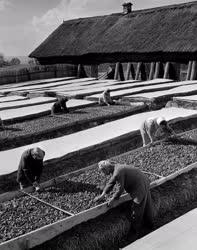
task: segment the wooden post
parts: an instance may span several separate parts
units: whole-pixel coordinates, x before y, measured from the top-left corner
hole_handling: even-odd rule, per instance
[[[169,68],[169,79],[176,80],[180,79],[180,78],[177,73],[176,64],[174,63],[170,63]]]
[[[77,78],[82,78],[87,77],[87,75],[84,68],[82,64],[78,64],[77,74]]]
[[[118,77],[120,64],[121,63],[117,62],[115,67],[115,71],[114,78],[116,80],[118,80]]]
[[[163,78],[165,79],[169,78],[169,71],[170,63],[168,62],[166,62],[164,72]]]
[[[91,77],[93,77],[98,78],[98,65],[91,65]]]
[[[82,65],[80,64],[78,64],[77,73],[77,78],[80,78],[81,73],[81,69]]]
[[[160,62],[156,62],[155,72],[154,77],[154,79],[159,77],[160,69]]]
[[[142,63],[141,66],[141,80],[146,81],[147,79],[146,72],[146,68],[144,63]]]
[[[148,79],[151,80],[153,79],[154,75],[155,66],[155,62],[151,62],[149,75]]]
[[[115,65],[110,65],[106,74],[106,79],[114,79],[115,73]]]
[[[133,81],[135,78],[135,70],[133,64],[131,64],[131,74]]]
[[[193,61],[192,63],[191,72],[190,80],[195,80],[197,77],[197,61]]]
[[[138,80],[140,75],[141,64],[143,63],[139,62],[138,62],[136,71],[135,80]]]
[[[120,80],[123,81],[125,80],[124,75],[124,73],[122,63],[120,63],[119,66],[119,72]]]
[[[126,80],[129,80],[131,71],[131,62],[128,62],[127,67],[126,76]]]
[[[115,80],[119,80],[119,78],[120,76],[120,80],[123,81],[124,81],[124,74],[122,64],[119,62],[116,63],[114,78]]]
[[[131,75],[131,80],[132,78],[134,81],[135,77],[135,70],[133,65],[130,61],[127,66],[126,79],[127,80],[129,80],[130,78],[130,73]]]
[[[191,73],[192,65],[192,61],[189,61],[188,66],[186,78],[186,80],[190,80]]]

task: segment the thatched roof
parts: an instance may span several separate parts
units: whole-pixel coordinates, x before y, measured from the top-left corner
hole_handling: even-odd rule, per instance
[[[189,59],[192,55],[195,59],[197,55],[197,1],[189,3],[162,7],[144,10],[133,11],[126,15],[122,13],[108,15],[77,19],[65,21],[37,48],[29,55],[38,59],[42,62],[52,59],[59,62],[83,61],[114,61],[118,59],[122,61],[129,59],[134,60],[158,60],[158,56],[163,57],[164,60],[170,59],[174,60]]]

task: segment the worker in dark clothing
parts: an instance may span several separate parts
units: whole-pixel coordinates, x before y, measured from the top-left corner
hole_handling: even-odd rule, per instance
[[[43,150],[37,147],[38,148],[32,148],[25,151],[23,153],[21,157],[18,169],[17,177],[17,181],[19,184],[21,189],[30,185],[34,186],[36,191],[40,190],[39,183],[43,168],[43,160],[45,153]]]
[[[101,195],[95,198],[95,202],[101,200],[105,197],[105,194],[109,193],[117,182],[118,188],[111,199],[108,203],[109,207],[113,204],[114,200],[119,199],[124,190],[131,196],[132,201],[131,210],[132,208],[131,215],[131,227],[136,232],[137,237],[141,231],[143,223],[150,229],[154,228],[153,227],[153,212],[151,196],[150,191],[150,184],[148,178],[138,169],[128,165],[118,164],[117,163],[108,160],[102,161],[98,163],[99,169],[101,171],[106,175],[113,174],[111,178],[105,187]]]
[[[62,97],[58,99],[53,105],[51,109],[51,114],[54,115],[52,114],[63,113],[69,113],[69,111],[66,105],[66,103],[68,100],[68,98],[66,97]]]

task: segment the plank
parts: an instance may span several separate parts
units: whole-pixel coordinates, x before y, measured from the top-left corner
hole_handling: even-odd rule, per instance
[[[58,98],[48,97],[35,97],[37,98],[33,98],[19,101],[15,101],[3,103],[0,103],[0,110],[16,109],[17,108],[26,107],[31,106],[38,105],[42,104],[55,102],[57,99]]]
[[[59,95],[68,95],[74,98],[78,97],[78,96],[82,97],[90,95],[97,93],[101,93],[108,88],[112,91],[116,90],[129,89],[134,87],[133,84],[136,81],[130,81],[130,83],[120,84],[108,85],[99,87],[83,89],[79,90],[63,91],[57,91],[56,93]],[[47,91],[46,92],[47,94]]]
[[[38,117],[44,115],[50,114],[51,112],[52,103],[47,103],[40,105],[36,105],[18,108],[14,109],[2,110],[0,112],[0,116],[3,121],[8,121],[21,120],[29,118]],[[67,107],[71,109],[81,108],[91,106],[95,104],[95,103],[90,101],[84,100],[76,100],[72,99],[67,102]]]
[[[197,80],[193,80],[195,81],[185,81],[181,82],[182,84],[182,86],[176,87],[172,89],[166,90],[155,91],[155,92],[142,93],[130,95],[127,96],[127,98],[145,98],[150,99],[162,97],[167,96],[177,96],[182,95],[184,96],[193,94],[197,94]]]
[[[139,87],[129,89],[113,91],[111,93],[111,97],[118,98],[116,97],[129,96],[139,96],[140,93],[140,96],[147,92],[158,92],[158,90],[161,91],[172,89],[185,85],[190,85],[196,83],[196,81],[184,81],[182,82],[170,82],[154,85]],[[98,100],[98,99],[100,95],[98,94],[94,94],[96,95],[92,95],[85,98],[88,100]],[[146,93],[145,95],[147,95]]]
[[[183,250],[187,249],[194,250],[196,249],[196,244],[197,222],[197,208],[196,208],[183,215],[167,224],[163,226],[151,233],[127,246],[122,250],[172,250],[176,249]]]
[[[45,83],[40,86],[41,85],[35,85],[37,84],[30,86],[14,87],[12,89],[12,87],[4,89],[1,90],[0,93],[8,92],[21,91],[27,91],[35,89],[38,89],[43,88],[41,89],[48,87],[65,85],[70,84],[78,84],[76,83],[80,84],[85,82],[96,80],[93,78],[85,78],[81,79],[67,80],[66,81],[56,82]]]
[[[72,94],[73,96],[80,95],[85,95],[93,94],[96,92],[98,93],[103,91],[107,88],[109,88],[112,90],[132,88],[146,86],[153,85],[157,85],[163,83],[172,82],[172,80],[166,79],[153,79],[155,80],[147,81],[138,81],[134,80],[118,81],[111,80],[106,82],[93,83],[87,84],[84,86],[80,85],[80,86],[73,85],[73,86],[68,85],[70,86],[61,87],[61,86],[53,88],[46,89],[46,91],[44,92],[48,93],[48,91],[53,91],[57,93],[58,94],[70,95]]]
[[[29,196],[34,199],[46,205],[62,212],[70,216],[71,216],[75,215],[71,213],[62,209],[47,202],[41,199],[40,199],[37,197],[22,190],[20,192],[28,196]]]
[[[18,83],[13,83],[1,85],[1,89],[4,89],[16,87],[30,86],[33,85],[39,85],[47,83],[56,82],[65,81],[73,79],[75,79],[75,77],[61,77],[59,78],[53,78],[38,80],[27,81]]]
[[[3,96],[1,97],[0,95],[0,103],[9,102],[16,101],[27,100],[28,98],[28,97],[16,95],[12,95],[10,96]]]

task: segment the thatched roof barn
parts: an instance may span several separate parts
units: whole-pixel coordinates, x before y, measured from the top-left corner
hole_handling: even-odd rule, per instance
[[[104,63],[118,63],[113,70],[113,76],[116,80],[119,74],[122,81],[124,78],[121,62],[138,62],[138,67],[129,64],[126,76],[127,80],[130,73],[134,79],[150,79],[158,77],[170,77],[173,79],[180,79],[180,63],[188,64],[188,67],[186,79],[196,79],[197,77],[197,14],[197,1],[194,2],[136,11],[132,10],[132,3],[127,3],[123,4],[123,12],[109,15],[83,18],[65,21],[39,46],[29,56],[36,58],[42,64],[66,63],[79,64],[78,72],[82,72],[83,67],[80,65],[98,65]],[[98,70],[92,67],[93,75],[97,75]],[[149,73],[147,73],[144,64],[150,63],[148,69]],[[179,63],[178,67],[172,67],[172,63]]]
[[[37,48],[30,54],[30,57],[35,57],[42,63],[83,63],[87,64],[108,62],[127,61],[182,61],[193,60],[197,58],[197,1],[189,3],[142,10],[121,13],[102,16],[91,17],[65,21]]]

